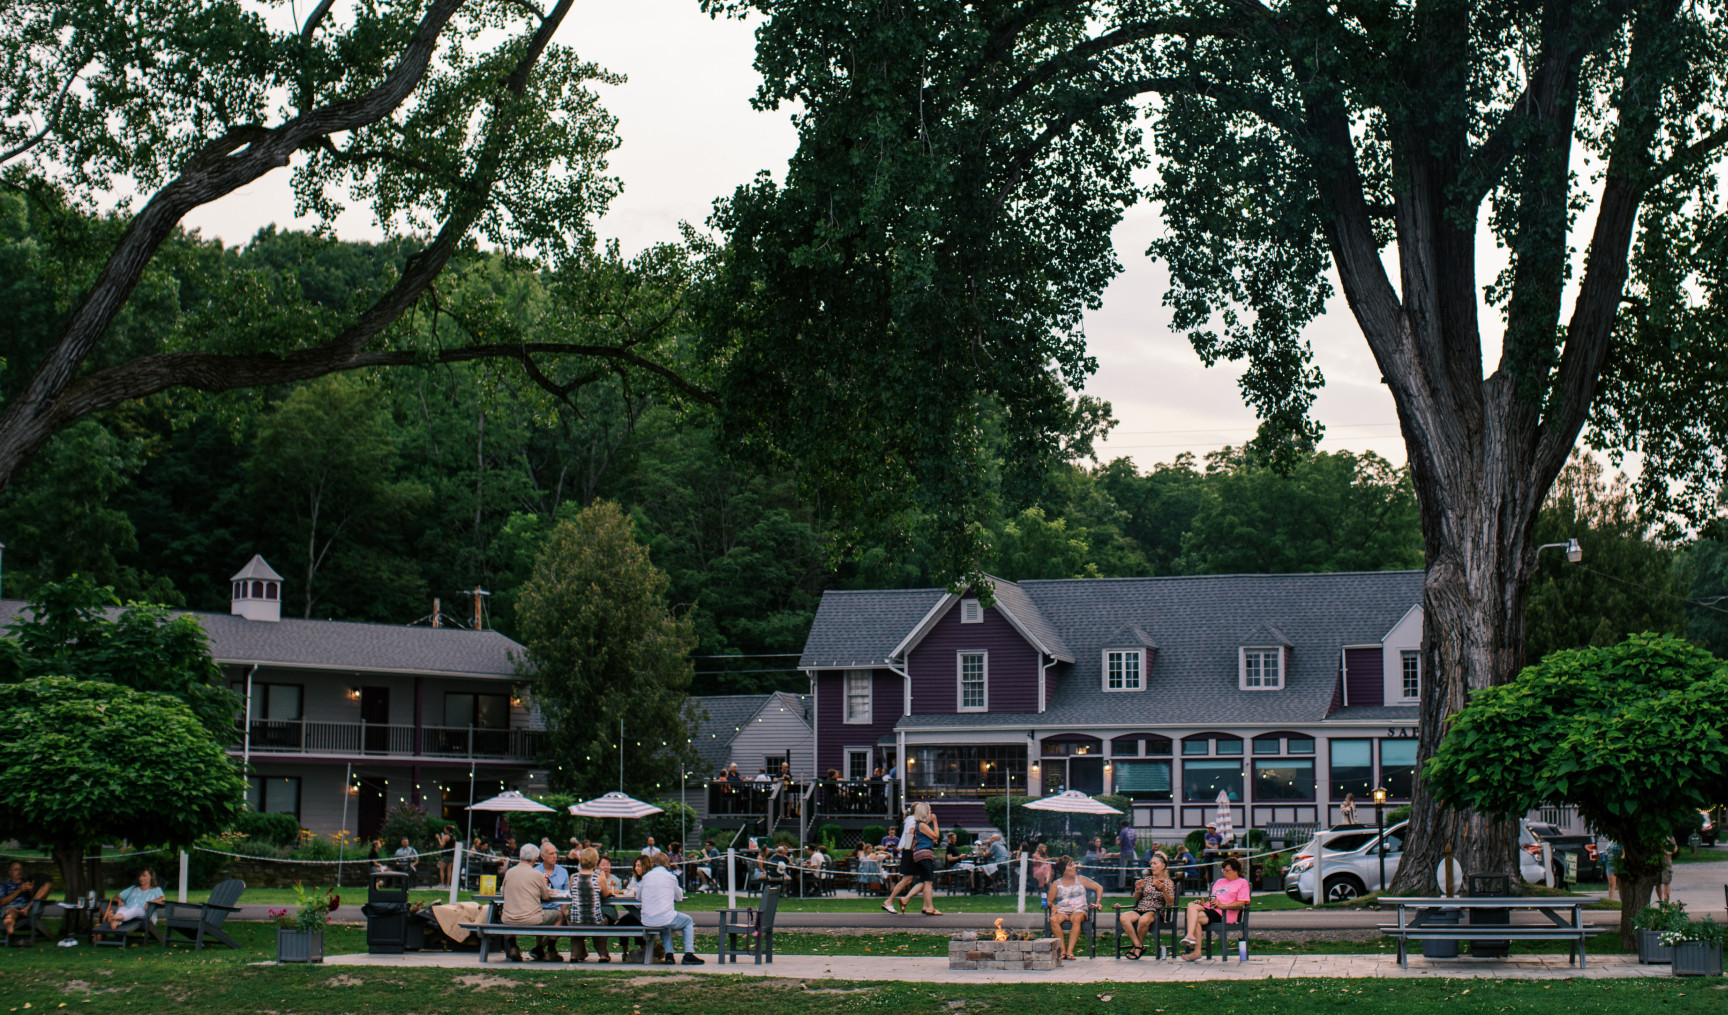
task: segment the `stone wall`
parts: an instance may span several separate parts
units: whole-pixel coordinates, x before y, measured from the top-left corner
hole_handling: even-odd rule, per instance
[[[980,939],[975,932],[965,932],[950,940],[949,957],[950,969],[1006,970],[1052,970],[1061,968],[1061,952],[1056,938],[1042,938],[1031,940],[1006,940]]]

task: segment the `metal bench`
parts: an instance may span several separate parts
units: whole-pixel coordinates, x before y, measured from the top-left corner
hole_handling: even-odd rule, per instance
[[[1407,969],[1410,940],[1494,941],[1533,940],[1561,940],[1571,942],[1570,961],[1582,969],[1587,967],[1586,944],[1589,937],[1601,932],[1599,928],[1588,926],[1582,921],[1582,908],[1590,899],[1574,899],[1502,897],[1466,897],[1462,898],[1383,898],[1381,904],[1398,906],[1398,923],[1378,926],[1381,934],[1398,939],[1398,964]],[[1427,924],[1431,913],[1438,910],[1493,911],[1535,911],[1550,920],[1546,925],[1482,924]]]
[[[479,937],[479,962],[484,965],[488,960],[492,938],[520,937],[557,938],[611,937],[626,938],[640,938],[643,942],[643,965],[652,965],[654,950],[648,943],[660,937],[662,928],[633,925],[526,925],[495,922],[479,923],[459,923],[462,928],[472,930]]]
[[[1589,937],[1601,932],[1598,928],[1586,927],[1576,928],[1496,925],[1470,925],[1400,928],[1395,925],[1380,925],[1381,934],[1399,939],[1398,956],[1400,967],[1407,967],[1407,942],[1413,940],[1451,940],[1464,941],[1477,940],[1502,942],[1516,940],[1563,940],[1572,942],[1570,961],[1585,969],[1585,943]]]

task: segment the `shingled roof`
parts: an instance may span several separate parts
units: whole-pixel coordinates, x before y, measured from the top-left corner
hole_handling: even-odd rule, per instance
[[[895,648],[947,594],[939,587],[907,590],[879,590],[863,591],[831,590],[824,592],[798,664],[800,668],[885,666]]]
[[[808,725],[811,720],[811,696],[779,691],[768,694],[744,695],[716,695],[690,698],[691,702],[707,712],[699,724],[695,740],[695,747],[707,765],[709,776],[729,762],[731,742],[745,725],[774,703],[791,710]]]
[[[290,618],[274,622],[256,621],[226,614],[190,612],[207,634],[212,654],[217,663],[354,671],[499,678],[516,677],[515,659],[525,651],[522,646],[498,632]],[[26,604],[16,600],[0,600],[0,628],[26,611]]]

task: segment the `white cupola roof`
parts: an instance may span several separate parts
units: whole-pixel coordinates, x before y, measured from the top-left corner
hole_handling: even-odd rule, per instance
[[[231,614],[255,621],[278,622],[281,616],[281,590],[282,576],[275,572],[260,555],[255,554],[243,569],[231,577]]]

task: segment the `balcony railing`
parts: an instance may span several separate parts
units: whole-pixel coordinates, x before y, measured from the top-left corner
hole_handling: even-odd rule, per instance
[[[716,816],[760,817],[786,810],[785,801],[788,797],[797,801],[810,800],[816,816],[855,816],[887,819],[896,801],[897,784],[881,782],[837,782],[819,781],[813,785],[805,782],[795,782],[777,798],[774,793],[777,782],[713,782],[708,786],[709,814]]]
[[[534,761],[539,744],[539,730],[425,726],[418,729],[410,725],[366,723],[338,723],[295,720],[259,720],[251,723],[250,751],[254,754],[308,754],[445,758]]]

